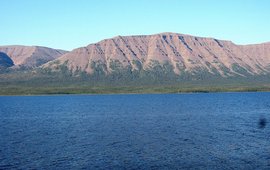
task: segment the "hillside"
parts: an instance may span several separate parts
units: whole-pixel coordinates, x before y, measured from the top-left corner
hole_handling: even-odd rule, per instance
[[[0,52],[0,70],[5,69],[14,65],[14,64],[10,57],[8,56],[4,53]]]
[[[15,66],[19,67],[34,68],[57,58],[66,53],[66,51],[62,50],[58,50],[45,47],[35,46],[0,46],[0,52],[5,53],[13,62]]]

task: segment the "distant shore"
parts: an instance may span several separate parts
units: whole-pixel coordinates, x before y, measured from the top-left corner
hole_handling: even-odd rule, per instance
[[[188,87],[183,88],[179,87],[44,87],[40,88],[36,87],[6,87],[0,89],[0,96],[19,96],[24,95],[22,96],[35,95],[74,95],[79,94],[83,95],[87,95],[120,94],[168,94],[191,93],[208,93],[231,92],[270,92],[270,87],[232,87],[228,88],[224,87],[201,87],[203,88],[196,87],[192,87],[188,88]]]

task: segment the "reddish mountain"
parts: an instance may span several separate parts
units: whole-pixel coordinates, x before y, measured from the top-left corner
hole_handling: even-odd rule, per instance
[[[66,51],[53,49],[44,47],[34,46],[0,46],[0,52],[5,53],[13,62],[15,66],[22,66],[32,68],[36,67],[55,59],[66,53]]]
[[[43,68],[58,70],[59,65],[64,65],[73,72],[78,71],[84,71],[91,74],[96,68],[99,65],[106,74],[110,74],[116,67],[119,69],[131,68],[131,70],[137,70],[141,69],[145,70],[149,70],[158,65],[162,66],[167,65],[172,66],[174,73],[179,74],[186,72],[194,74],[203,70],[208,72],[211,74],[218,74],[224,77],[235,75],[244,75],[245,73],[253,75],[266,74],[270,72],[270,43],[259,44],[255,45],[237,45],[230,41],[219,40],[212,38],[206,38],[180,34],[172,33],[161,33],[161,34],[137,36],[118,36],[110,39],[106,39],[95,44],[91,44],[86,47],[79,48],[65,54],[59,58],[44,65]]]

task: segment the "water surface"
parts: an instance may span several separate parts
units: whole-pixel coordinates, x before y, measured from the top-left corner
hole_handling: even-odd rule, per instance
[[[258,125],[259,119],[264,118],[270,122],[270,93],[207,93],[205,94],[172,94],[150,95],[75,95],[53,96],[0,96],[0,169],[117,169],[234,169],[270,169],[270,123],[263,128]]]

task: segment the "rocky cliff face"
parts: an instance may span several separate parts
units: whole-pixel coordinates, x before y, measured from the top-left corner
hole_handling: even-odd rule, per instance
[[[41,65],[57,58],[61,56],[66,53],[66,51],[53,49],[44,47],[34,46],[0,46],[0,52],[5,53],[13,62],[15,66],[21,67],[21,66],[29,68],[33,68]]]
[[[60,66],[66,66],[72,73],[82,71],[91,74],[97,70],[102,71],[106,74],[109,74],[116,70],[127,69],[131,71],[142,70],[152,70],[156,67],[169,67],[177,76],[187,72],[191,74],[195,74],[203,71],[215,75],[226,77],[236,75],[244,76],[247,75],[253,75],[268,74],[270,71],[270,43],[251,45],[237,45],[230,41],[226,41],[209,38],[205,38],[186,35],[173,33],[162,33],[160,34],[141,36],[118,36],[110,39],[106,39],[95,44],[91,44],[86,47],[79,48],[63,55],[59,58],[43,65],[42,68],[50,69],[54,71],[59,70]],[[25,63],[25,57],[14,57],[14,64]],[[28,53],[33,53],[30,49]]]

